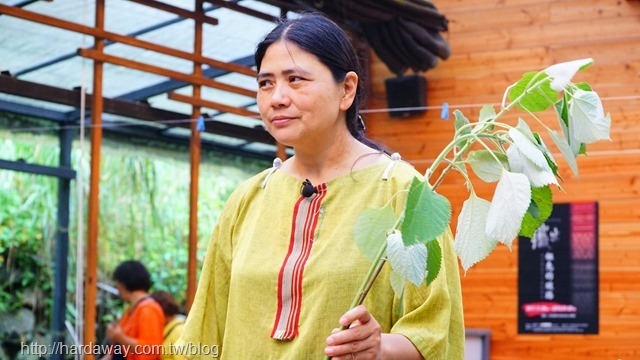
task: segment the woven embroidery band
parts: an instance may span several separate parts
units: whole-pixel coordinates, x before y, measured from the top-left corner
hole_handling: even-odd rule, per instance
[[[289,248],[278,277],[278,300],[276,317],[271,337],[280,340],[292,340],[298,333],[298,324],[300,316],[302,300],[302,284],[304,267],[310,254],[315,232],[320,216],[321,202],[325,195],[327,189],[326,184],[321,184],[316,187],[318,192],[310,197],[301,196],[295,205],[293,217]]]

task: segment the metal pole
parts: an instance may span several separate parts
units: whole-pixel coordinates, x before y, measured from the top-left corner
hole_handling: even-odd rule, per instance
[[[54,277],[53,298],[53,318],[52,322],[53,332],[53,348],[56,349],[55,343],[59,343],[64,344],[65,336],[65,316],[66,312],[67,278],[69,238],[70,191],[71,179],[67,178],[59,178],[58,183],[58,206],[56,236]],[[73,137],[73,132],[64,124],[62,124],[59,133],[60,150],[59,167],[71,168],[71,153]],[[51,354],[51,360],[61,360],[65,357],[61,351]],[[62,346],[58,346],[57,349],[62,349]]]

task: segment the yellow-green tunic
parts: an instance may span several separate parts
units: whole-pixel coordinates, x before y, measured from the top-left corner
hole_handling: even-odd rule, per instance
[[[281,171],[266,170],[243,183],[230,197],[211,237],[200,278],[195,300],[189,314],[181,342],[202,346],[218,345],[222,359],[322,359],[326,339],[334,328],[339,327],[338,320],[347,311],[370,265],[356,246],[353,235],[356,218],[366,208],[380,208],[390,202],[399,214],[406,198],[406,193],[396,194],[408,188],[413,178],[420,175],[412,166],[398,160],[392,167],[387,180],[382,179],[388,164],[379,164],[349,173],[328,182],[311,251],[303,273],[301,310],[297,337],[288,341],[270,338],[277,312],[278,276],[289,247],[294,204],[300,197],[301,181]],[[459,274],[451,235],[449,231],[440,241],[443,252],[443,264],[437,279],[427,287],[406,283],[401,301],[396,298],[390,284],[390,266],[386,264],[364,303],[382,327],[383,332],[404,334],[411,341],[426,359],[462,360],[464,351],[464,328]],[[190,359],[206,359],[211,357],[190,354]]]

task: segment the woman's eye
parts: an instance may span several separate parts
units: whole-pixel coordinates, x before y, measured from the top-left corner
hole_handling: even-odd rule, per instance
[[[301,81],[304,79],[301,77],[297,76],[293,76],[289,78],[290,83],[291,82],[296,82]]]
[[[261,88],[267,87],[267,86],[271,85],[271,82],[267,80],[261,80],[259,81],[258,82],[258,86]]]

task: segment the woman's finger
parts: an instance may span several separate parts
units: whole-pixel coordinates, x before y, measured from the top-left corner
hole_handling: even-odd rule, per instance
[[[367,308],[362,305],[360,305],[348,311],[340,318],[339,323],[343,326],[348,326],[356,321],[362,324],[366,323],[370,321],[372,317]]]

